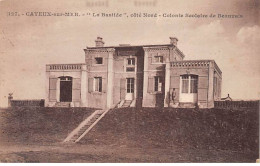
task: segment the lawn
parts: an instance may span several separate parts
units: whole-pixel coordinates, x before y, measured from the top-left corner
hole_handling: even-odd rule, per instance
[[[128,108],[111,110],[78,144],[66,144],[62,143],[68,133],[72,131],[82,120],[91,114],[94,110],[89,108],[13,108],[0,110],[0,161],[3,162],[255,162],[258,157],[259,152],[258,113],[258,109],[244,110],[204,109],[199,110],[189,109],[176,109],[146,108],[138,109]]]

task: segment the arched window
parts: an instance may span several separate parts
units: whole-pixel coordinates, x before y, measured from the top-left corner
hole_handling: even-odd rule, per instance
[[[182,87],[181,93],[197,93],[198,91],[198,76],[196,75],[182,75],[181,77],[182,85],[181,83]]]

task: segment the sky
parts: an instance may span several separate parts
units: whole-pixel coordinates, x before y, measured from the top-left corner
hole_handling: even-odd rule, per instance
[[[227,1],[213,0],[196,0],[196,1],[184,0],[96,0],[100,2],[105,2],[109,5],[104,7],[96,6],[88,6],[95,0],[56,0],[55,3],[50,0],[41,1],[31,0],[2,0],[0,3],[0,107],[7,107],[7,101],[8,93],[13,93],[14,99],[41,99],[45,97],[45,65],[59,63],[84,63],[84,48],[95,45],[94,41],[97,36],[102,36],[106,46],[125,44],[137,45],[142,44],[169,44],[169,37],[173,36],[179,38],[178,47],[186,55],[185,60],[214,59],[222,71],[222,97],[226,97],[228,93],[234,99],[241,99],[245,100],[260,99],[260,50],[259,46],[260,40],[260,15],[259,11],[260,2],[257,0],[231,0]],[[154,13],[161,14],[165,13],[178,14],[231,14],[242,15],[242,18],[185,18],[164,18],[160,17],[154,18],[138,18],[125,17],[121,18],[81,17],[73,17],[57,16],[45,17],[23,16],[8,16],[8,12],[17,12],[21,14],[28,12],[64,12],[95,13],[125,13],[128,15],[135,13]],[[134,2],[153,2],[153,6],[135,6]]]

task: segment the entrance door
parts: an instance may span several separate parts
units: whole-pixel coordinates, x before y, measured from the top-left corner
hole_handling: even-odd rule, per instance
[[[127,78],[127,91],[126,95],[125,100],[133,100],[134,98],[134,78]]]
[[[61,77],[60,80],[60,101],[63,102],[71,102],[72,100],[72,78],[70,77]]]

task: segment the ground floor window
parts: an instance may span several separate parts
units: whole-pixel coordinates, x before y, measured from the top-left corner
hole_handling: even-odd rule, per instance
[[[182,86],[182,91],[180,92],[185,93],[197,93],[198,89],[198,76],[196,75],[183,75],[181,76]]]
[[[94,77],[94,91],[98,92],[102,92],[102,77]]]

